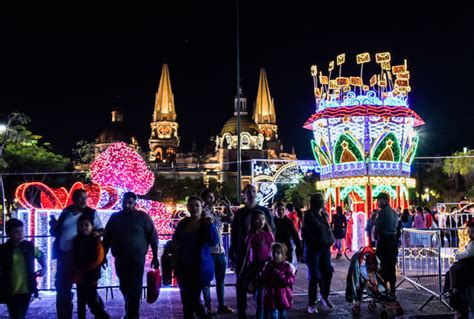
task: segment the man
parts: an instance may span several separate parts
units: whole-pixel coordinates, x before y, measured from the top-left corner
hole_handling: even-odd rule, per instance
[[[158,254],[158,236],[154,225],[149,215],[142,211],[135,209],[137,197],[133,192],[128,192],[123,195],[122,204],[122,211],[112,214],[106,226],[103,243],[106,255],[110,247],[115,260],[115,266],[117,275],[119,278],[120,289],[124,297],[126,314],[125,318],[129,319],[134,318],[139,318],[139,307],[143,284],[143,278],[145,259],[149,246],[151,247],[153,255],[151,266],[156,269],[159,267]]]
[[[396,266],[398,251],[398,239],[397,237],[399,220],[397,212],[389,206],[389,196],[385,193],[380,193],[377,197],[377,204],[380,210],[375,221],[375,236],[377,239],[376,254],[380,261],[380,274],[383,280],[389,284],[391,293],[395,295],[396,285]]]
[[[56,306],[58,318],[72,318],[73,305],[72,300],[73,295],[71,291],[73,283],[72,281],[73,273],[73,261],[72,256],[73,240],[77,235],[77,222],[80,216],[84,214],[90,215],[93,221],[95,230],[93,233],[94,236],[101,236],[103,232],[103,227],[96,211],[87,206],[87,192],[83,189],[78,189],[73,192],[72,197],[73,204],[65,208],[61,213],[58,221],[53,219],[50,223],[51,227],[50,234],[56,238],[53,247],[53,258],[57,258],[57,267],[55,284],[56,290]]]
[[[218,245],[209,248],[214,265],[216,287],[216,291],[218,302],[218,314],[229,314],[234,313],[234,310],[224,304],[224,293],[225,287],[224,282],[227,264],[222,234],[223,230],[223,223],[231,223],[233,218],[233,214],[230,206],[230,202],[227,198],[223,198],[220,202],[225,208],[225,215],[215,211],[214,206],[216,199],[214,194],[210,189],[206,189],[201,193],[201,197],[204,203],[203,214],[205,218],[208,217],[215,224],[219,237]],[[202,291],[207,313],[208,315],[212,314],[210,291],[210,286],[206,286]]]
[[[272,231],[275,232],[275,228],[272,215],[267,208],[259,205],[258,206],[256,201],[257,195],[256,187],[248,183],[244,189],[244,198],[245,206],[236,212],[231,227],[231,240],[230,255],[236,267],[237,281],[237,315],[239,319],[246,318],[247,298],[247,272],[244,266],[244,264],[248,250],[245,240],[249,227],[249,217],[257,210],[264,212],[267,222],[271,227]]]
[[[274,221],[276,229],[275,241],[286,245],[287,250],[287,254],[286,258],[289,263],[293,263],[293,248],[291,242],[292,239],[296,249],[296,255],[298,260],[302,260],[302,247],[300,238],[292,220],[290,220],[288,216],[287,218],[285,206],[281,203],[277,203],[275,207],[276,215]]]
[[[330,291],[330,287],[334,269],[331,264],[331,255],[330,248],[334,241],[334,236],[331,230],[326,213],[324,210],[325,203],[322,193],[317,193],[310,197],[310,210],[304,213],[302,232],[302,237],[305,243],[305,258],[308,270],[309,277],[308,288],[308,306],[307,310],[309,314],[319,313],[316,307],[317,295],[317,288],[319,283],[322,307],[328,310],[333,309],[334,306],[328,298]]]
[[[300,233],[301,229],[301,221],[298,215],[298,214],[294,208],[293,204],[289,203],[286,206],[288,213],[287,217],[292,221],[298,233]]]

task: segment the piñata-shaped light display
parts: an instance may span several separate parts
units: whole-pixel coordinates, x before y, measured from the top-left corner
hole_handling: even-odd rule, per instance
[[[410,165],[414,158],[419,139],[416,128],[424,123],[418,114],[409,107],[408,94],[411,90],[410,83],[410,74],[406,61],[402,64],[392,66],[390,52],[376,53],[374,61],[379,65],[379,72],[364,79],[364,65],[371,61],[371,56],[368,52],[357,55],[355,61],[360,67],[360,72],[354,76],[342,76],[342,67],[346,60],[345,54],[338,55],[336,62],[330,61],[327,75],[320,71],[316,65],[311,67],[316,105],[316,111],[303,126],[313,131],[314,139],[310,142],[316,160],[319,164],[321,173],[321,181],[317,183],[317,188],[325,192],[329,210],[336,206],[348,206],[355,212],[364,212],[368,217],[375,206],[375,198],[381,191],[390,194],[392,207],[399,206],[403,208],[408,207],[408,189],[415,187],[416,181],[410,177],[411,170]]]
[[[144,195],[150,190],[154,183],[155,178],[153,172],[149,170],[146,163],[136,151],[132,149],[122,142],[112,144],[95,159],[91,165],[90,169],[92,181],[101,185],[108,186],[119,187],[134,192],[139,195]]]

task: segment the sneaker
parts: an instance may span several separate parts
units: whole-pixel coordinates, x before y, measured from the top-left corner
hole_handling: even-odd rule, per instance
[[[214,311],[213,313],[212,308],[211,306],[207,306],[206,309],[206,314],[207,316],[211,316],[214,315]]]
[[[318,308],[317,310],[316,306],[308,306],[307,308],[307,312],[310,314],[317,314],[318,312]]]
[[[333,309],[334,305],[327,299],[323,298],[322,297],[320,301],[321,305],[321,308],[324,310],[329,310]]]
[[[233,314],[235,312],[234,309],[231,308],[227,306],[220,306],[219,305],[217,313],[218,312],[220,314]]]

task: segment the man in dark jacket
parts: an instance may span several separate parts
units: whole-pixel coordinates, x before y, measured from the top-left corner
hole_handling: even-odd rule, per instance
[[[331,264],[331,257],[330,248],[334,241],[334,236],[331,230],[324,208],[324,199],[322,193],[315,193],[310,200],[310,210],[304,213],[302,232],[302,237],[305,243],[305,258],[309,273],[308,296],[308,313],[313,314],[318,312],[316,306],[317,290],[318,282],[321,290],[321,300],[323,307],[328,310],[333,308],[333,304],[328,299],[333,272],[333,268]]]
[[[120,289],[124,297],[126,316],[127,319],[139,317],[139,307],[143,284],[143,278],[145,258],[150,245],[153,254],[153,258],[151,264],[156,270],[159,266],[158,255],[158,236],[154,225],[149,215],[144,212],[135,209],[137,197],[133,192],[128,192],[123,195],[122,204],[123,208],[120,212],[112,214],[105,228],[105,232],[103,242],[105,252],[105,256],[111,247],[112,254],[115,258],[115,265],[117,276],[119,277]]]
[[[236,267],[237,281],[237,315],[239,319],[246,318],[247,298],[247,273],[243,267],[248,249],[245,240],[249,227],[249,217],[257,210],[265,212],[266,221],[270,226],[273,232],[275,232],[275,227],[272,215],[269,210],[265,207],[258,205],[256,201],[257,195],[256,188],[249,183],[244,189],[245,206],[237,211],[232,222],[231,231],[231,245],[229,254]]]
[[[380,210],[375,221],[375,236],[377,240],[376,254],[380,261],[380,274],[383,280],[389,284],[391,293],[395,294],[396,284],[396,266],[398,251],[398,239],[397,237],[399,220],[397,212],[389,206],[389,196],[385,193],[380,193],[377,197],[378,206]]]
[[[275,207],[276,215],[274,221],[276,229],[275,240],[280,243],[285,244],[287,248],[287,261],[291,263],[293,262],[293,248],[291,242],[292,239],[296,247],[296,251],[297,259],[300,260],[302,256],[302,247],[300,238],[292,220],[289,219],[286,215],[286,209],[284,203],[277,203]]]

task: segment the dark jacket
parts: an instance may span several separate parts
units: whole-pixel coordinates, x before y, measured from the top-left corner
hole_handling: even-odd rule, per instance
[[[244,258],[247,251],[247,246],[245,243],[245,239],[246,239],[250,221],[250,217],[253,212],[257,210],[263,211],[265,215],[267,223],[269,224],[271,228],[273,233],[275,233],[275,226],[273,217],[270,212],[267,208],[256,204],[256,207],[252,209],[245,207],[242,208],[237,211],[234,216],[231,227],[231,240],[230,255],[231,257],[236,256],[238,260],[242,261]]]
[[[8,241],[0,246],[0,300],[11,295],[12,288],[11,275],[11,269],[13,261],[13,254],[15,247]],[[29,292],[34,294],[36,296],[38,295],[36,278],[34,269],[35,265],[35,247],[30,241],[23,240],[18,247],[24,256],[27,270],[28,288]]]
[[[173,241],[176,264],[175,270],[179,285],[199,285],[203,287],[208,285],[214,276],[214,264],[210,252],[210,247],[217,245],[219,238],[215,225],[211,223],[202,223],[196,232],[191,232],[185,231],[186,226],[190,223],[192,218],[188,217],[183,219],[179,222],[173,235]]]
[[[101,266],[105,258],[102,243],[98,237],[78,235],[73,239],[73,253],[74,279],[77,284],[88,284],[97,281],[101,276]]]
[[[293,222],[287,216],[283,216],[285,217],[281,219],[279,218],[275,218],[274,221],[276,229],[275,238],[276,241],[282,243],[286,245],[288,249],[287,255],[290,256],[293,250],[291,243],[292,239],[296,247],[296,251],[297,255],[302,255],[302,247],[300,238],[298,233],[295,227]]]
[[[302,237],[305,243],[308,248],[312,247],[313,248],[320,245],[329,246],[334,243],[334,236],[331,229],[327,219],[327,214],[322,211],[320,216],[316,214],[311,211],[307,211],[304,215],[302,231]]]
[[[347,220],[344,214],[334,214],[332,218],[331,225],[333,229],[334,235],[336,239],[342,239],[346,237]]]

